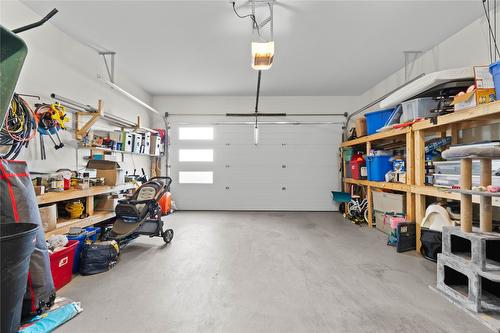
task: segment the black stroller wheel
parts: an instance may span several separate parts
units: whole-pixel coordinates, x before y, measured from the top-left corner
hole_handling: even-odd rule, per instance
[[[174,232],[173,229],[167,229],[167,230],[163,232],[162,236],[165,243],[168,244],[171,242],[174,236]]]

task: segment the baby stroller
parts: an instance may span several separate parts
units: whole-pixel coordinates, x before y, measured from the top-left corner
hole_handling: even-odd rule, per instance
[[[112,229],[108,235],[108,239],[113,239],[119,242],[126,241],[136,238],[140,235],[146,235],[152,237],[162,237],[166,244],[170,243],[174,235],[174,231],[170,229],[163,230],[162,211],[158,202],[169,189],[172,179],[169,177],[154,177],[139,187],[129,199],[120,200],[115,209],[116,219]]]

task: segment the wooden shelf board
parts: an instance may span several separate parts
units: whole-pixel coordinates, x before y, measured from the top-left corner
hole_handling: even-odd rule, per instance
[[[440,126],[449,125],[455,123],[467,121],[476,120],[483,118],[487,119],[492,117],[497,119],[500,123],[500,100],[495,102],[481,105],[477,107],[462,110],[438,117],[437,120],[438,120],[436,125],[432,124],[430,120],[426,120],[418,122],[412,125],[412,129],[415,131],[422,130],[427,130],[440,127]]]
[[[45,233],[46,237],[49,237],[53,235],[65,234],[69,231],[71,227],[81,227],[81,228],[90,226],[95,224],[115,217],[115,213],[106,211],[96,211],[94,215],[81,219],[80,218],[76,219],[62,219],[62,218],[58,220],[56,229]]]
[[[448,191],[452,193],[457,193],[471,195],[485,196],[492,197],[500,197],[500,192],[495,193],[489,192],[483,191],[485,192],[469,190],[453,189],[449,189]]]
[[[143,153],[131,152],[127,151],[115,150],[108,148],[100,147],[82,146],[78,146],[78,149],[82,150],[85,149],[95,151],[107,152],[114,153],[128,154],[141,156],[156,157],[161,157],[161,155],[156,155]]]
[[[399,129],[394,129],[378,133],[348,141],[342,143],[342,147],[346,147],[353,146],[361,144],[368,142],[373,142],[373,141],[385,139],[393,137],[406,135],[411,129],[411,127],[407,127]]]
[[[451,200],[455,200],[459,201],[462,194],[455,192],[450,192],[450,189],[445,188],[441,188],[433,186],[424,186],[413,185],[411,188],[411,193],[418,194],[422,195],[448,199]],[[492,206],[500,207],[500,198],[494,197],[492,201]],[[479,203],[480,199],[480,195],[473,195],[472,197],[474,203]]]
[[[84,190],[75,189],[71,189],[61,192],[50,192],[37,196],[37,202],[39,205],[53,203],[62,201],[75,199],[82,198],[119,191],[131,189],[135,188],[135,185],[131,183],[115,186],[97,186]]]
[[[411,188],[411,186],[407,184],[399,183],[377,182],[365,180],[357,180],[350,178],[344,178],[344,182],[347,183],[361,185],[366,186],[370,186],[376,188],[383,189],[387,189],[404,192],[409,192]]]

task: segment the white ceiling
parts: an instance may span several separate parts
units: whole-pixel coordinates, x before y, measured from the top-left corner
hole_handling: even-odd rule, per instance
[[[117,52],[117,82],[123,71],[152,95],[254,95],[257,75],[250,66],[251,25],[249,19],[240,19],[236,17],[229,2],[224,0],[214,1],[50,1],[22,1],[37,12],[43,15],[55,6],[60,11],[53,19],[53,23],[68,33],[83,41]],[[480,0],[464,1],[282,1],[283,6],[275,6],[275,35],[276,51],[275,62],[271,70],[263,73],[262,94],[267,95],[359,95],[404,65],[403,50],[427,50],[481,16],[481,4]],[[241,7],[240,13],[248,13],[248,7]]]

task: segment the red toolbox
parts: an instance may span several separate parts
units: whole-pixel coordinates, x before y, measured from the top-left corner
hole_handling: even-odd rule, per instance
[[[51,271],[54,283],[56,289],[60,289],[67,284],[72,280],[72,270],[75,252],[79,242],[78,240],[69,240],[67,245],[63,249],[56,252],[50,254],[50,261]]]

